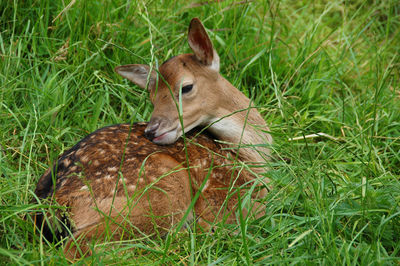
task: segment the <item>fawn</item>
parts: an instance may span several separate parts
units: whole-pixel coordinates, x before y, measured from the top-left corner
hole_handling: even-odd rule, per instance
[[[116,67],[116,72],[142,88],[149,90],[154,109],[149,123],[122,124],[102,128],[88,135],[60,157],[56,163],[45,172],[38,182],[35,193],[40,200],[49,199],[64,207],[51,216],[48,211],[35,216],[37,226],[47,238],[67,236],[66,231],[73,233],[63,248],[65,255],[72,260],[90,253],[88,243],[92,240],[109,234],[114,241],[126,237],[128,231],[137,234],[165,234],[185,219],[186,223],[195,220],[201,229],[208,230],[214,222],[234,223],[238,199],[249,187],[253,188],[251,198],[255,199],[265,196],[267,179],[255,178],[262,168],[244,168],[238,161],[256,164],[267,160],[269,156],[268,146],[272,141],[265,122],[257,110],[253,108],[249,99],[219,74],[219,58],[205,29],[199,19],[194,18],[189,25],[188,42],[194,54],[184,54],[173,57],[162,64],[157,71],[146,65],[135,64]],[[260,212],[262,205],[256,202],[251,207],[243,207],[244,214]],[[203,127],[207,131],[198,131],[197,126]]]

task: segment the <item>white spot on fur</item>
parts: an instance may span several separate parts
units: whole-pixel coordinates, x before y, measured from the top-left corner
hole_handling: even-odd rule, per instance
[[[63,162],[64,166],[67,167],[71,164],[71,159],[70,161],[67,157],[67,159],[64,159]]]
[[[208,188],[210,180],[207,180],[207,181],[202,190],[203,193],[207,188]]]
[[[104,179],[109,180],[113,179],[112,178],[112,176],[111,175],[108,175],[104,176]]]
[[[83,191],[88,191],[89,190],[87,186],[85,185],[81,187],[80,190]]]
[[[129,185],[128,188],[128,190],[135,191],[136,189],[136,185]]]
[[[64,179],[60,184],[60,187],[64,186],[67,180],[68,179]]]
[[[81,162],[86,163],[89,161],[89,157],[85,155],[86,156],[81,156],[80,159]]]
[[[116,167],[109,167],[106,169],[110,172],[117,172],[118,170],[118,168]]]

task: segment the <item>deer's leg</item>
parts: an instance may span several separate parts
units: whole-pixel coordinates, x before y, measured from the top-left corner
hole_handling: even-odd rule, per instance
[[[211,181],[205,190],[203,190],[195,206],[195,212],[197,217],[198,223],[203,231],[209,231],[215,223],[222,222],[229,224],[233,224],[238,223],[237,218],[239,195],[241,201],[240,205],[242,209],[241,212],[244,219],[249,215],[255,218],[259,218],[265,214],[265,207],[264,203],[259,201],[267,194],[267,190],[264,188],[257,189],[252,193],[249,201],[244,201],[247,193],[249,193],[248,188],[230,188],[230,187],[220,183]]]

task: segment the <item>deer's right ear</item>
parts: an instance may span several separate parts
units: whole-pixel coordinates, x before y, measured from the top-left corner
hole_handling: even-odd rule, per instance
[[[156,82],[157,74],[153,69],[150,74],[150,67],[148,65],[138,64],[128,64],[130,65],[117,66],[115,69],[116,72],[123,77],[131,81],[140,87],[144,89],[146,89],[147,81],[149,77],[149,84],[148,89],[152,87],[155,83]]]
[[[220,63],[219,61],[219,57],[217,53],[214,49],[211,41],[201,21],[197,18],[193,18],[190,23],[189,27],[188,36],[188,43],[195,55],[198,60],[205,65],[210,67],[218,72]]]

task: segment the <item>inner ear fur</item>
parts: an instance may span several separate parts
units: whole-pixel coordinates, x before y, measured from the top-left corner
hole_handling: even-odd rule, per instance
[[[201,22],[198,18],[193,18],[190,23],[189,27],[188,36],[188,42],[197,59],[202,63],[213,68],[218,71],[219,69],[219,59],[218,55],[214,49],[211,41],[204,27]]]

